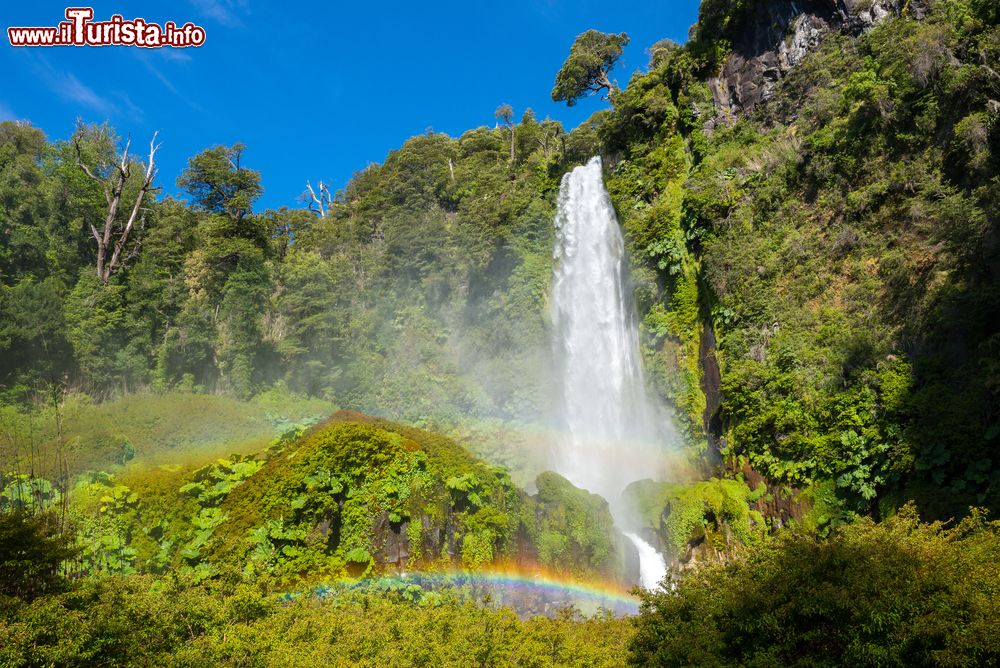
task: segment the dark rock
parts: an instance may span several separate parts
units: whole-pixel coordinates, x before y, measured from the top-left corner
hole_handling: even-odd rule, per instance
[[[618,538],[618,544],[619,558],[623,565],[623,576],[624,580],[635,585],[641,584],[640,579],[640,566],[638,550],[634,544],[623,535],[619,533]],[[659,537],[654,534],[652,540],[644,538],[653,545],[659,545]]]
[[[708,439],[708,457],[710,467],[714,468],[721,464],[722,460],[719,442],[722,432],[722,426],[719,410],[722,402],[721,387],[721,373],[717,355],[717,346],[715,334],[710,324],[706,324],[702,329],[699,348],[700,365],[703,371],[701,381],[701,388],[706,399],[706,404],[703,413],[703,428]]]
[[[706,131],[721,124],[731,124],[737,116],[747,113],[773,96],[777,83],[819,45],[824,36],[834,31],[852,35],[863,34],[888,16],[897,16],[906,5],[913,17],[922,18],[925,10],[920,0],[779,0],[772,2],[756,2],[734,32],[733,47],[718,76],[709,79],[708,84],[713,94],[718,116],[706,122]]]

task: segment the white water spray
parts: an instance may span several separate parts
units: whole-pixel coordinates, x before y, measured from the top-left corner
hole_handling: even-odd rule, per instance
[[[664,478],[665,418],[647,395],[639,352],[638,329],[627,281],[623,238],[609,196],[603,184],[601,160],[598,156],[564,176],[559,193],[551,310],[556,367],[559,387],[557,419],[559,430],[555,469],[576,485],[605,497],[618,524],[628,524],[621,496],[627,484],[643,478]],[[642,585],[658,582],[666,572],[663,558],[639,536],[626,534],[639,550]]]
[[[667,570],[665,560],[661,554],[657,552],[655,548],[635,533],[626,532],[624,535],[636,546],[639,555],[640,573],[640,583],[642,587],[649,589],[655,589],[665,575]]]

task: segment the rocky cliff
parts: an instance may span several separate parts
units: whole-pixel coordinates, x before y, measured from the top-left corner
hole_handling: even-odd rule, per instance
[[[732,48],[718,75],[708,79],[719,115],[710,124],[729,123],[737,115],[751,111],[756,106],[772,97],[778,81],[817,47],[823,36],[835,31],[858,36],[889,16],[895,16],[906,10],[919,19],[926,12],[922,0],[765,0],[747,4],[727,29]]]

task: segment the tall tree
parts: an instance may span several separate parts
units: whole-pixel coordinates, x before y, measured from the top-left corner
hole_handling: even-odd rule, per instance
[[[246,148],[244,144],[238,143],[228,147],[220,145],[203,151],[190,159],[177,181],[177,185],[189,193],[197,205],[209,212],[225,214],[235,221],[239,221],[252,212],[252,205],[263,192],[259,172],[242,166],[241,157]]]
[[[0,123],[0,282],[10,284],[26,276],[44,277],[48,272],[46,252],[49,246],[45,228],[45,219],[47,215],[43,174],[39,164],[46,149],[46,139],[41,131],[27,124],[5,121]]]
[[[495,111],[495,117],[498,121],[502,121],[509,133],[510,137],[510,162],[513,164],[515,160],[515,126],[513,122],[513,110],[510,104],[501,104]]]
[[[131,140],[127,140],[123,151],[112,161],[99,163],[93,169],[85,163],[82,145],[89,138],[98,141],[109,141],[106,128],[86,128],[80,125],[74,137],[77,164],[86,175],[101,186],[106,202],[106,211],[101,230],[89,220],[90,231],[97,243],[96,274],[103,284],[107,283],[111,275],[123,262],[122,252],[130,240],[137,225],[140,233],[145,224],[146,214],[143,204],[148,196],[158,191],[152,186],[157,172],[155,165],[155,154],[159,147],[154,132],[146,165],[140,176],[138,186],[132,195],[132,205],[126,218],[119,214],[119,210],[133,174],[135,163],[129,154]],[[138,254],[140,240],[138,234],[133,237],[131,255]],[[98,133],[96,139],[92,136],[94,132]]]
[[[595,30],[590,30],[577,37],[571,48],[569,56],[557,74],[555,84],[551,94],[554,102],[565,101],[568,106],[574,106],[580,98],[606,90],[605,98],[609,97],[618,87],[608,77],[629,41],[627,33],[605,33]]]

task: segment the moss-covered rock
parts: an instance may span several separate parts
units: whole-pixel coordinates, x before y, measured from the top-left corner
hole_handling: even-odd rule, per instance
[[[205,509],[215,509],[220,522],[200,530],[211,532],[195,554],[187,553],[183,558],[243,571],[244,575],[266,575],[285,580],[356,575],[383,568],[411,569],[458,565],[474,568],[509,556],[516,531],[521,497],[505,472],[480,462],[450,440],[431,433],[343,411],[299,437],[277,443],[244,469],[253,473],[240,481],[223,476],[222,483],[208,484],[220,474],[197,472],[183,489],[199,495]]]
[[[625,497],[644,529],[655,534],[666,552],[682,563],[709,558],[715,558],[731,552],[742,544],[755,542],[766,533],[766,524],[760,512],[750,507],[764,490],[752,490],[740,479],[713,479],[691,483],[660,483],[649,480],[637,481],[626,488]]]
[[[527,501],[523,520],[540,563],[549,569],[573,572],[599,572],[609,576],[623,577],[623,544],[621,535],[615,528],[607,501],[600,496],[574,486],[565,478],[555,472],[543,472],[536,480],[537,494]]]

